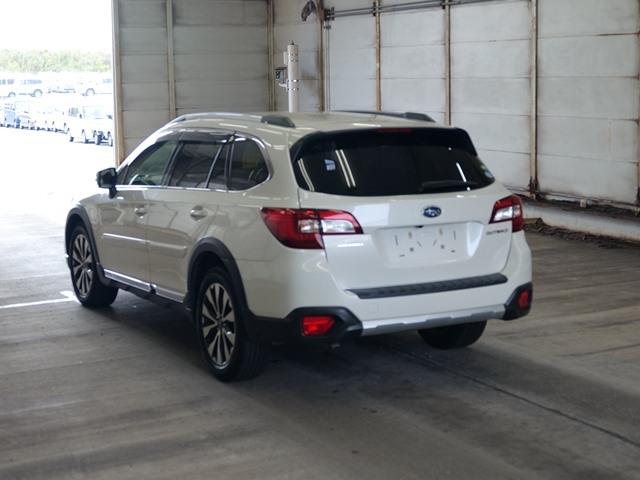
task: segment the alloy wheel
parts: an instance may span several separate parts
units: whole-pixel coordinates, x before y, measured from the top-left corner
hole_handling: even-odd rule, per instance
[[[202,336],[209,356],[215,367],[222,369],[229,365],[235,348],[236,334],[236,321],[234,309],[229,293],[221,283],[211,283],[202,298],[201,319]]]
[[[93,259],[91,249],[87,237],[82,234],[78,234],[74,239],[71,253],[72,273],[75,286],[81,297],[87,297],[91,289],[93,281]]]

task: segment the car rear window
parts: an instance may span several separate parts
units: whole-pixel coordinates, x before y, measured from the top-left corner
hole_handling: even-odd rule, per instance
[[[302,139],[291,148],[295,174],[299,186],[306,190],[336,195],[357,196],[375,196],[408,195],[442,192],[467,191],[485,187],[494,182],[494,177],[479,159],[467,133],[459,129],[409,129],[381,129],[313,134]]]

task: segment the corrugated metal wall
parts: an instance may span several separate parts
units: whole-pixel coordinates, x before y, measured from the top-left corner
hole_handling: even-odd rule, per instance
[[[640,84],[638,80],[640,56],[638,34],[640,27],[639,1],[635,0],[542,0],[539,9],[540,31],[540,73],[538,162],[540,187],[543,191],[558,194],[634,203],[638,192],[638,123],[640,104]]]
[[[450,7],[450,20],[444,8],[380,14],[380,92],[376,92],[376,18],[372,15],[344,17],[328,22],[325,32],[326,100],[327,109],[375,109],[378,94],[382,110],[425,111],[441,122],[450,117],[452,124],[469,129],[483,158],[502,181],[516,190],[530,190],[552,197],[587,198],[631,205],[638,201],[640,88],[639,4],[637,0],[500,0]],[[275,0],[277,55],[288,40],[306,39],[311,42],[301,48],[314,58],[319,57],[316,16],[304,24],[298,18],[305,1]],[[371,0],[324,0],[325,9],[371,8]],[[383,6],[409,3],[403,0],[381,0]],[[278,108],[287,108],[281,92]],[[313,79],[321,76],[316,67],[312,69]],[[450,57],[447,42],[447,26],[450,37]],[[305,91],[313,90],[314,85],[305,85]]]
[[[265,0],[114,0],[114,22],[116,81],[116,106],[119,128],[119,159],[123,158],[147,135],[177,115],[190,112],[216,110],[248,111],[268,109],[269,91],[267,78],[268,64],[267,6]]]

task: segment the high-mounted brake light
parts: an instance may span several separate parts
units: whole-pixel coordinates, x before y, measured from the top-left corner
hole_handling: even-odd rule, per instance
[[[512,232],[514,233],[523,229],[524,223],[524,217],[522,203],[519,197],[513,195],[497,201],[494,205],[490,223],[498,223],[508,221],[512,221]]]
[[[324,249],[324,244],[321,236],[330,235],[362,234],[362,229],[356,219],[350,213],[341,211],[331,210],[303,209],[271,208],[263,208],[261,212],[266,225],[274,236],[284,245],[292,248],[309,249]]]

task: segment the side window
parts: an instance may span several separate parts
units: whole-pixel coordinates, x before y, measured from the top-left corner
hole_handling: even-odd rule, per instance
[[[216,143],[208,143],[192,141],[182,142],[178,152],[175,157],[174,168],[168,183],[169,186],[174,186],[198,188],[205,188],[212,163],[221,145]]]
[[[229,190],[246,190],[265,181],[269,174],[267,166],[261,151],[257,144],[253,140],[240,138],[235,140],[229,178]]]
[[[173,151],[176,145],[176,141],[171,140],[152,145],[141,154],[128,166],[124,180],[123,185],[146,185],[153,186],[162,184],[164,173]]]

